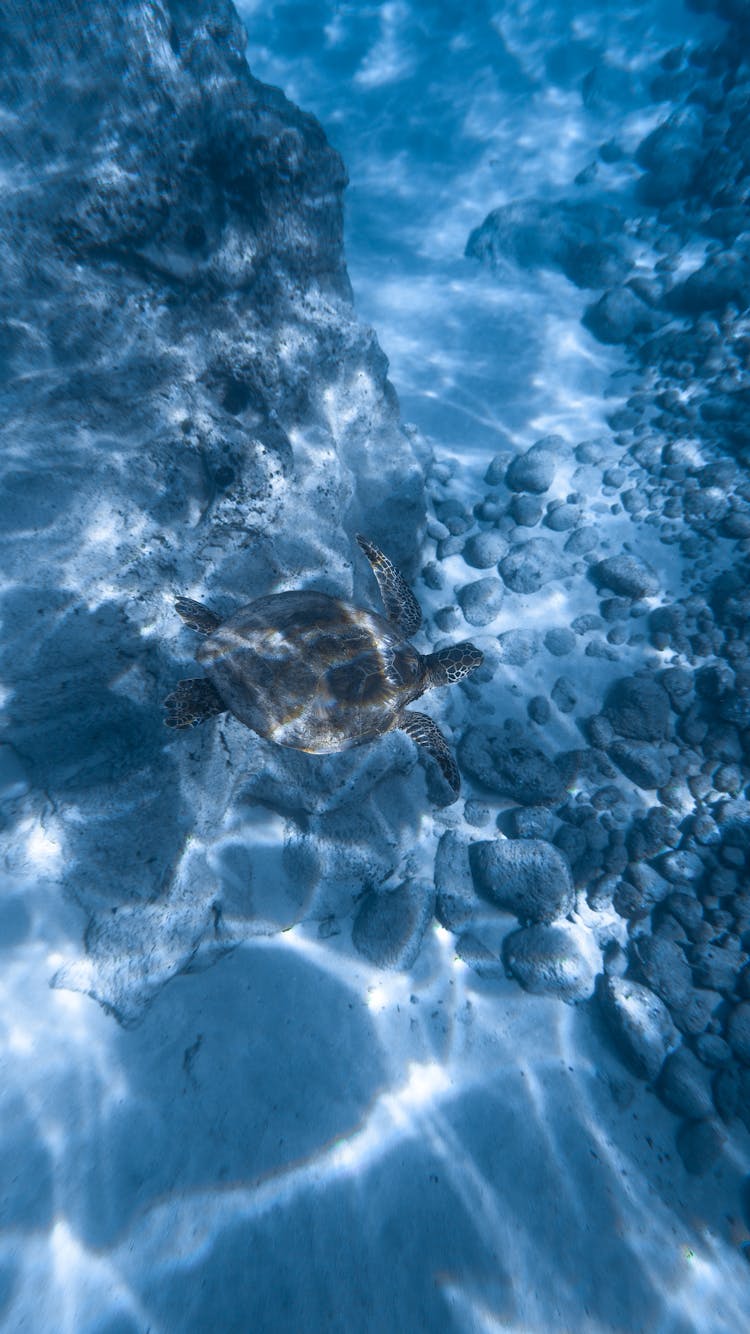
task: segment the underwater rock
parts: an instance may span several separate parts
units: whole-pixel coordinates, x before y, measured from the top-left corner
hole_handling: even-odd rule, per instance
[[[537,592],[547,583],[561,576],[564,571],[564,565],[556,549],[545,538],[533,538],[514,547],[499,563],[499,571],[506,586],[514,592],[522,594],[529,594]]]
[[[515,493],[511,499],[509,510],[511,516],[519,527],[535,527],[541,519],[543,510],[541,502],[534,495],[523,493]]]
[[[522,928],[506,936],[503,942],[503,958],[507,969],[525,990],[537,994],[553,995],[564,1001],[575,1002],[589,998],[594,992],[595,980],[602,967],[601,955],[589,930],[566,922],[558,925],[538,925]]]
[[[507,553],[508,543],[505,537],[495,529],[490,529],[473,535],[468,539],[463,548],[462,555],[467,564],[474,568],[481,569],[487,569],[497,565],[498,561]]]
[[[750,1065],[750,1001],[743,1001],[734,1010],[729,1021],[727,1036],[729,1044],[736,1055],[746,1064]]]
[[[587,308],[582,322],[600,342],[608,344],[626,343],[638,332],[650,331],[661,321],[648,306],[644,304],[630,287],[618,287],[608,291],[594,304]]]
[[[640,184],[640,195],[649,203],[663,204],[680,197],[689,188],[702,157],[702,120],[697,106],[690,106],[676,111],[641,142],[636,152],[636,162],[646,170]]]
[[[714,1112],[710,1072],[687,1047],[683,1046],[668,1056],[662,1068],[656,1091],[668,1107],[679,1115],[695,1119],[711,1117]]]
[[[415,881],[409,881],[393,889],[367,892],[357,910],[352,927],[352,941],[358,952],[372,963],[380,967],[403,969],[409,968],[417,958],[424,934],[433,916],[434,896],[430,887]]]
[[[540,637],[537,631],[530,629],[515,629],[503,632],[497,636],[500,652],[498,662],[513,666],[523,666],[536,655],[540,647]]]
[[[552,844],[540,839],[498,839],[471,844],[469,858],[475,884],[479,893],[525,922],[550,922],[567,914],[574,904],[573,888],[568,861]]]
[[[704,1175],[714,1166],[720,1155],[727,1136],[715,1120],[703,1119],[684,1121],[676,1133],[676,1146],[686,1170],[693,1175]]]
[[[607,752],[623,774],[639,787],[647,791],[661,788],[668,780],[671,774],[671,767],[667,756],[656,746],[643,742],[617,740],[609,746]]]
[[[504,591],[499,580],[493,575],[464,585],[457,590],[456,595],[466,621],[472,626],[483,627],[493,621],[502,606]]]
[[[147,5],[73,0],[64,6],[18,5],[2,19],[4,47],[0,84],[4,164],[25,163],[0,200],[0,328],[19,331],[2,345],[6,451],[0,471],[0,562],[4,573],[2,675],[11,695],[8,740],[23,758],[31,788],[53,806],[64,855],[59,881],[89,922],[86,961],[59,976],[129,1017],[190,960],[219,949],[213,912],[220,886],[208,855],[220,830],[240,823],[235,782],[249,750],[224,723],[166,746],[157,704],[177,680],[184,647],[169,604],[175,596],[197,586],[223,612],[283,581],[315,576],[332,592],[352,594],[351,533],[359,528],[383,544],[392,558],[412,566],[425,509],[423,469],[402,427],[384,356],[373,334],[355,319],[343,251],[344,165],[314,118],[253,77],[245,61],[246,29],[226,0]],[[287,751],[274,769],[282,808],[314,806],[327,787],[324,768],[298,764]],[[402,820],[371,787],[368,802],[381,808],[380,850],[392,839],[381,830]],[[149,905],[150,933],[124,912]],[[250,742],[250,770],[263,769],[264,746]]]
[[[647,984],[652,991],[662,999],[669,1008],[681,1008],[689,1002],[692,994],[693,980],[691,969],[681,948],[675,941],[654,936],[645,935],[635,938],[631,943],[631,963],[638,979]]]
[[[462,768],[484,785],[502,796],[511,798],[525,805],[538,805],[553,804],[561,798],[565,789],[564,780],[558,769],[546,754],[522,735],[506,728],[502,730],[475,727],[467,729],[459,746],[459,757]]]
[[[654,742],[662,740],[667,736],[670,716],[670,702],[667,693],[660,684],[650,677],[634,676],[621,678],[611,686],[605,699],[603,713],[619,737]]]
[[[656,594],[659,589],[659,579],[652,567],[639,557],[624,553],[617,556],[606,558],[594,565],[591,571],[591,576],[598,588],[609,588],[615,593],[628,598],[636,599]]]
[[[573,631],[566,627],[554,627],[546,632],[544,639],[544,644],[549,653],[557,657],[567,656],[574,650],[576,641]]]
[[[577,695],[573,684],[566,677],[560,676],[554,683],[551,690],[551,698],[558,710],[564,714],[571,713],[577,703]]]
[[[678,1041],[678,1034],[666,1006],[648,987],[632,980],[613,976],[602,976],[597,982],[597,995],[601,1010],[621,1051],[635,1073],[650,1081],[656,1080],[668,1054]]]
[[[506,472],[505,481],[509,489],[516,492],[528,492],[540,494],[548,490],[554,479],[556,468],[556,457],[560,448],[564,443],[561,437],[549,436],[535,443],[526,452],[515,457],[510,464]]]
[[[486,945],[470,932],[465,932],[458,937],[455,946],[456,955],[482,979],[490,981],[502,981],[505,977],[505,968],[500,958]]]
[[[465,254],[495,268],[503,261],[512,261],[524,268],[559,268],[579,287],[604,287],[624,278],[630,266],[622,250],[621,215],[615,206],[590,200],[584,202],[561,200],[550,202],[531,199],[514,202],[493,210],[481,225],[470,234]]]
[[[478,916],[487,914],[487,904],[479,898],[475,888],[469,862],[469,843],[455,830],[448,830],[441,836],[436,853],[434,871],[436,898],[435,914],[440,924],[450,931],[459,931]]]

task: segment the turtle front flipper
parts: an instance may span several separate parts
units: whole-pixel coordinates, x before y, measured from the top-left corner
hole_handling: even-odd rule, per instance
[[[435,759],[454,794],[454,799],[458,797],[460,786],[460,778],[458,768],[441,731],[429,716],[416,712],[406,711],[400,714],[396,727],[407,734],[415,743],[423,748]]]
[[[175,600],[175,608],[185,623],[191,628],[203,634],[210,634],[220,625],[220,618],[202,604],[191,599],[181,597]]]
[[[399,628],[406,636],[410,636],[418,630],[422,621],[422,612],[418,602],[400,573],[385,554],[372,543],[358,534],[356,540],[372,566],[388,620]]]
[[[178,682],[175,690],[164,701],[164,706],[167,711],[164,720],[166,726],[177,729],[192,727],[226,711],[226,706],[211,682],[204,678],[185,679]]]

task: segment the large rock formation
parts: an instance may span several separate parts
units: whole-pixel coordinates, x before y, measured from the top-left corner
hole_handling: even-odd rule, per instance
[[[340,767],[287,752],[275,754],[235,724],[169,740],[161,725],[160,700],[180,675],[200,674],[188,665],[194,644],[171,609],[176,593],[204,596],[221,612],[264,592],[302,583],[345,594],[352,592],[352,531],[361,528],[407,565],[415,554],[423,508],[421,471],[401,426],[384,356],[372,332],[354,318],[342,246],[343,164],[316,121],[252,77],[243,55],[245,32],[232,5],[222,0],[78,0],[60,7],[32,0],[0,18],[3,197],[0,206],[0,348],[4,447],[0,476],[0,552],[3,621],[2,678],[9,700],[13,806],[9,818],[14,867],[64,884],[85,910],[89,957],[68,967],[63,979],[92,992],[128,1019],[157,985],[207,946],[222,948],[252,930],[274,930],[308,910],[318,883],[336,884],[320,825],[354,781],[367,864],[393,861],[388,819],[372,792],[384,769],[347,756]],[[350,894],[362,883],[356,853],[346,867]],[[331,861],[345,856],[335,831],[330,837]],[[261,825],[264,863],[253,855]],[[250,861],[238,874],[237,845]]]

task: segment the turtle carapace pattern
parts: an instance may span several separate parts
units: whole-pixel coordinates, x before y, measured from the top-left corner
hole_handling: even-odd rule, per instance
[[[456,799],[460,784],[458,769],[442,733],[431,718],[406,707],[432,687],[455,683],[482,664],[483,653],[468,641],[423,656],[406,638],[417,631],[423,617],[418,603],[399,571],[373,543],[358,535],[357,540],[374,571],[385,610],[384,616],[316,591],[289,591],[258,598],[224,621],[197,601],[179,597],[174,606],[187,625],[205,636],[195,655],[207,674],[201,678],[180,681],[165,701],[167,727],[186,728],[228,711],[263,738],[310,753],[332,753],[368,742],[396,728],[404,731],[437,762]]]

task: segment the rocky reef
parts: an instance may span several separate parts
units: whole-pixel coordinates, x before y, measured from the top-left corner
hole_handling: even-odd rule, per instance
[[[425,501],[413,441],[404,433],[377,338],[354,317],[342,246],[343,165],[316,120],[252,77],[243,56],[246,33],[230,3],[100,3],[78,0],[60,7],[31,2],[0,17],[2,139],[0,348],[4,447],[0,476],[3,643],[1,668],[10,716],[3,760],[13,867],[28,866],[28,845],[47,849],[36,868],[73,895],[88,920],[87,955],[59,980],[91,991],[125,1019],[157,985],[202,950],[224,949],[250,913],[257,931],[293,921],[323,870],[306,852],[306,833],[332,801],[341,804],[342,771],[287,753],[247,758],[248,733],[166,741],[159,701],[188,666],[193,648],[171,605],[180,592],[203,596],[221,612],[268,591],[309,582],[341,594],[353,590],[351,533],[360,528],[409,568],[417,549]],[[268,808],[279,811],[278,858],[266,872],[289,890],[266,915],[258,882],[250,892],[237,866],[236,830],[266,824]],[[357,799],[363,842],[379,866],[383,851],[374,769]]]
[[[583,325],[599,342],[624,348],[631,390],[609,416],[610,435],[575,443],[550,435],[517,455],[498,455],[486,473],[487,492],[471,507],[451,494],[451,476],[434,472],[432,532],[439,559],[458,558],[484,576],[454,587],[456,603],[437,611],[438,623],[493,628],[516,618],[484,652],[527,715],[471,727],[462,741],[461,760],[485,797],[469,813],[478,834],[444,834],[436,872],[439,920],[458,934],[458,953],[483,976],[504,966],[526,989],[593,1003],[632,1070],[652,1081],[664,1104],[686,1120],[676,1140],[688,1171],[709,1171],[735,1118],[750,1128],[750,1073],[746,1040],[750,999],[750,693],[748,580],[750,547],[750,247],[750,67],[746,61],[750,10],[739,4],[717,8],[727,23],[722,39],[667,50],[645,95],[668,106],[655,127],[631,149],[609,139],[562,199],[520,201],[495,208],[469,238],[466,252],[501,280],[509,265],[560,271],[576,286],[598,292],[583,311]],[[572,589],[571,579],[595,588],[595,605],[543,634],[523,625],[540,599]],[[562,714],[574,717],[580,738],[574,748],[560,744]],[[499,796],[498,825],[511,842],[486,841],[485,828]],[[520,920],[521,928],[504,937],[495,918],[498,904]],[[533,661],[549,688],[536,694],[527,679]],[[582,713],[579,695],[599,695],[595,713]],[[592,70],[588,87],[607,79],[604,67]],[[557,657],[566,661],[566,675],[553,679]],[[438,563],[429,578],[444,585]]]

